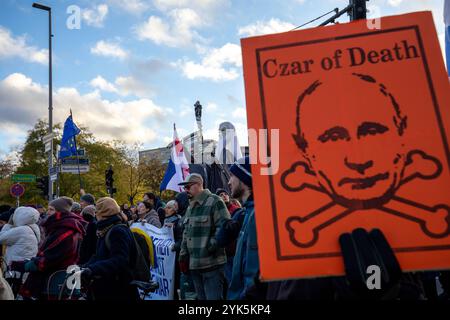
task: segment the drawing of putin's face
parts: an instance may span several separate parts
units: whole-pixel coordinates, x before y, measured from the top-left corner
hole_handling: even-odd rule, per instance
[[[338,79],[328,78],[313,83],[298,97],[295,141],[321,185],[336,202],[347,207],[357,209],[377,207],[389,201],[399,186],[405,163],[405,155],[403,137],[407,118],[401,114],[400,107],[395,98],[388,90],[384,84],[378,82],[370,75],[352,74]]]

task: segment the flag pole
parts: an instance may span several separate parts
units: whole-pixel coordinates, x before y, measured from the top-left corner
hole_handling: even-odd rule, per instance
[[[82,184],[82,182],[80,170],[79,156],[76,141],[76,136],[73,136],[75,149],[76,150],[76,154],[77,162],[78,172],[79,180],[80,190],[83,189]],[[73,122],[73,118],[72,111],[70,108],[70,115],[72,119],[72,123]]]

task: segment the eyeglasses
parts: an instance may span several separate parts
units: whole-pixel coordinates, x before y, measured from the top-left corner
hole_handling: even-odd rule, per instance
[[[196,184],[194,183],[190,183],[192,184],[188,184],[184,186],[184,190],[189,191],[192,186]]]

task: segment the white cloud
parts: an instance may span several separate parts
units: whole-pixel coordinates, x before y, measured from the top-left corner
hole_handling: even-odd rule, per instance
[[[202,18],[193,10],[188,8],[183,8],[181,9],[173,9],[168,14],[168,19],[164,19],[158,16],[150,16],[147,21],[139,25],[135,28],[135,32],[139,40],[149,40],[159,45],[165,45],[171,47],[180,47],[193,46],[197,42],[202,42],[205,40],[194,30],[204,25]]]
[[[96,55],[104,56],[116,58],[122,60],[128,57],[128,53],[123,49],[121,48],[119,44],[102,40],[97,42],[95,46],[91,48],[91,53],[95,54]]]
[[[98,76],[90,81],[90,85],[95,88],[99,89],[103,91],[110,92],[117,92],[117,88],[113,84],[109,82],[101,76],[99,74]]]
[[[208,112],[214,112],[218,110],[218,105],[214,103],[210,102],[206,104],[205,111]]]
[[[202,59],[200,63],[189,60],[180,61],[176,64],[183,70],[183,75],[189,79],[195,79],[202,78],[211,80],[216,82],[223,81],[233,80],[239,77],[240,72],[240,68],[242,65],[241,49],[239,45],[228,43],[220,48],[209,49]]]
[[[143,0],[109,0],[109,3],[117,6],[129,13],[137,15],[143,13],[149,9],[150,5],[149,1]]]
[[[166,136],[165,138],[164,136],[162,140],[165,145],[167,145],[171,143],[172,141],[173,143],[173,138],[171,137]]]
[[[26,36],[22,36],[14,37],[11,33],[11,31],[1,26],[0,27],[0,59],[15,57],[19,57],[29,62],[33,62],[43,64],[48,64],[48,49],[40,49],[33,46],[27,45],[26,40]]]
[[[138,97],[151,97],[154,93],[154,89],[147,84],[131,76],[125,77],[121,76],[116,78],[115,83],[117,87],[120,94],[125,96],[130,95],[134,95]]]
[[[98,75],[98,76],[90,81],[90,85],[94,88],[107,92],[115,93],[121,96],[127,96],[132,95],[136,96],[140,98],[144,98],[151,97],[154,93],[154,89],[147,84],[131,76],[120,76],[116,78],[114,84],[105,80],[102,76]]]
[[[7,142],[0,145],[0,160],[10,160],[14,163],[17,163],[18,157],[19,156],[17,150],[20,145],[25,141],[27,133],[28,127],[26,126],[0,122],[0,135],[3,140]]]
[[[403,1],[404,0],[388,0],[388,4],[394,7],[396,7],[400,6]]]
[[[154,6],[159,10],[163,12],[167,12],[176,9],[189,8],[195,11],[201,16],[203,21],[208,23],[212,23],[217,13],[223,13],[225,8],[230,6],[230,0],[153,0]]]
[[[276,18],[272,18],[268,21],[258,21],[252,24],[242,27],[238,29],[238,35],[246,37],[247,36],[254,36],[268,34],[283,32],[289,31],[296,27],[296,26],[291,23],[280,20]]]
[[[82,18],[86,23],[87,25],[95,27],[103,27],[103,23],[108,13],[108,6],[105,4],[101,4],[88,9],[83,9],[81,13]]]
[[[98,91],[82,95],[77,89],[69,87],[58,88],[54,93],[54,114],[55,122],[63,122],[69,113],[68,106],[72,108],[75,120],[79,125],[88,127],[93,133],[95,137],[103,140],[122,139],[129,143],[139,141],[146,143],[155,141],[158,137],[155,131],[160,123],[164,122],[167,116],[165,109],[157,105],[151,99],[137,99],[129,101],[115,100],[110,101],[101,97]],[[24,126],[28,128],[34,125],[37,119],[45,115],[48,98],[48,92],[46,87],[34,82],[23,74],[15,73],[0,81],[0,96],[5,97],[0,100],[0,115],[2,127],[9,125],[14,127],[19,126]]]

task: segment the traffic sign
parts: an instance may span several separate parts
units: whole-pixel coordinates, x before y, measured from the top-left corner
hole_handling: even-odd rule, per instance
[[[15,182],[29,182],[29,183],[37,181],[36,180],[36,176],[32,174],[13,174],[11,178],[12,181]]]
[[[60,172],[63,173],[69,173],[78,174],[79,172],[82,173],[87,173],[89,170],[89,165],[79,165],[81,166],[75,165],[69,165],[63,164],[62,163]]]
[[[54,182],[54,181],[58,180],[58,173],[53,173],[55,174],[51,174],[50,177],[50,181]]]
[[[49,142],[45,142],[44,145],[44,152],[46,153],[50,151],[51,149],[51,141],[47,141]]]
[[[89,159],[87,158],[78,158],[80,159],[74,158],[64,158],[62,159],[61,160],[61,164],[64,165],[76,165],[76,167],[79,163],[80,167],[82,165],[89,165]]]
[[[51,140],[55,137],[55,133],[51,133],[46,135],[42,138],[42,141],[45,143],[43,144],[51,142]]]
[[[49,175],[54,175],[54,174],[58,173],[59,169],[58,171],[59,167],[57,166],[53,166],[55,167],[50,168],[49,173]]]
[[[14,198],[18,198],[20,197],[24,194],[25,190],[24,186],[18,183],[14,184],[10,187],[10,192],[11,196],[16,197]]]

